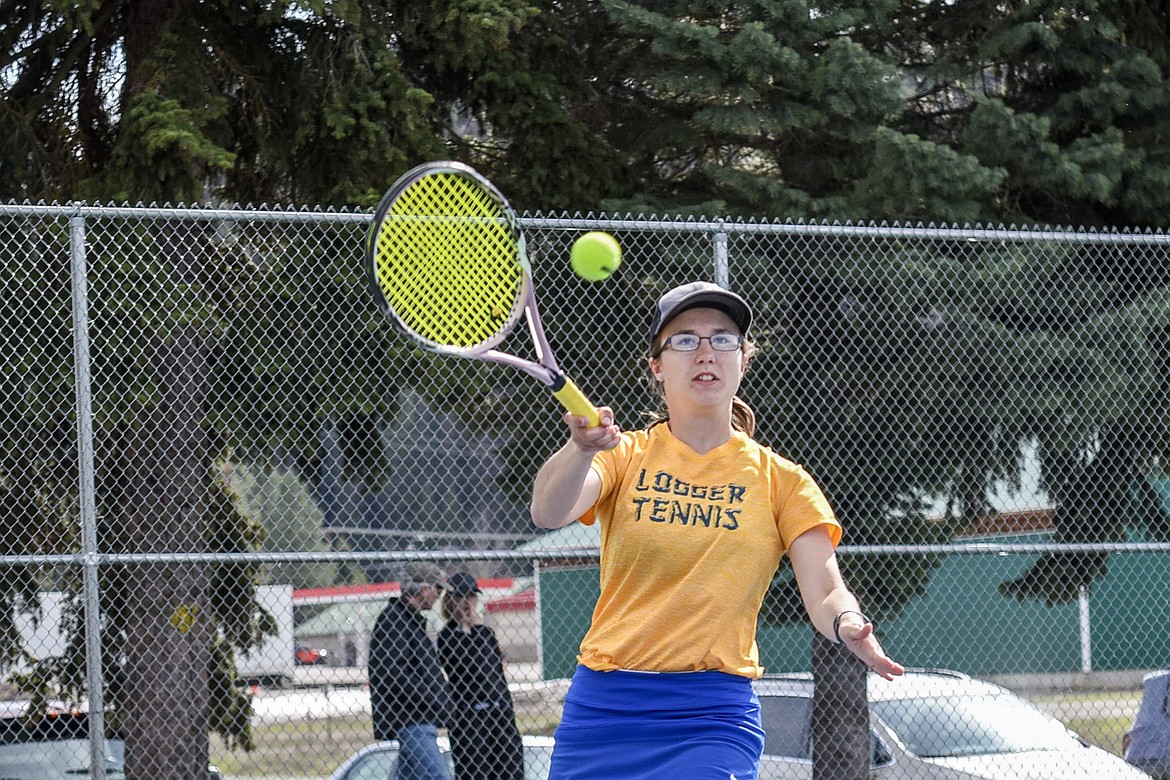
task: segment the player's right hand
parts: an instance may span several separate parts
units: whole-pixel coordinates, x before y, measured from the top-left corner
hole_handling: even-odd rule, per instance
[[[621,433],[621,428],[615,424],[613,410],[609,407],[603,406],[598,408],[599,424],[592,426],[588,418],[568,413],[564,414],[564,420],[569,429],[572,442],[583,452],[595,452],[611,449],[619,444]]]

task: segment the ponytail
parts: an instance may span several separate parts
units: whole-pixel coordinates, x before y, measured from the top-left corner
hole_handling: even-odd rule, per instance
[[[755,414],[748,404],[739,397],[735,396],[732,401],[732,407],[731,412],[733,428],[744,433],[750,438],[754,435],[756,424]]]

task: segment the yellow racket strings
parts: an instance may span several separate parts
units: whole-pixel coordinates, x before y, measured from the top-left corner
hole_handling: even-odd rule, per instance
[[[388,210],[376,233],[376,278],[389,305],[406,328],[433,344],[457,348],[475,348],[495,339],[502,330],[510,327],[520,313],[513,314],[522,291],[524,275],[517,235],[505,205],[474,181],[459,174],[442,172],[426,175],[409,185]]]

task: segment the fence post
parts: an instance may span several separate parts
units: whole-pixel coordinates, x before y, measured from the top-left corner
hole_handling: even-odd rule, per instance
[[[728,235],[723,228],[723,220],[717,220],[718,228],[713,237],[713,256],[714,282],[724,289],[729,289]]]
[[[1089,590],[1086,586],[1080,586],[1078,594],[1079,622],[1080,631],[1081,671],[1086,674],[1093,672],[1092,651],[1092,635],[1090,615]]]
[[[531,562],[532,566],[534,597],[534,611],[536,630],[536,652],[537,660],[540,671],[540,679],[545,680],[549,679],[546,672],[544,646],[544,627],[542,607],[541,559],[535,556]]]
[[[79,512],[81,528],[83,589],[85,628],[86,671],[91,779],[105,780],[105,742],[101,623],[99,593],[97,528],[94,465],[94,438],[92,409],[85,218],[78,213],[70,217],[70,244],[75,385],[78,441],[79,495]]]

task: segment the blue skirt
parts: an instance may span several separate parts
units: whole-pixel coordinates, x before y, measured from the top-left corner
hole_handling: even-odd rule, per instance
[[[624,671],[597,672],[579,665],[566,695],[561,725],[556,729],[550,780],[644,780],[756,780],[764,742],[759,703],[749,679],[716,671],[654,674]]]

